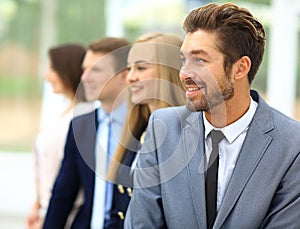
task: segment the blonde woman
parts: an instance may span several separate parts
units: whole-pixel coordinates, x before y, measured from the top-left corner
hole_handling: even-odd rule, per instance
[[[127,83],[131,91],[128,106],[128,113],[123,130],[119,145],[116,150],[108,172],[108,179],[118,184],[119,192],[123,193],[121,202],[127,201],[129,203],[132,190],[132,181],[131,176],[134,165],[135,158],[140,147],[144,140],[144,135],[150,115],[156,109],[172,106],[177,106],[185,104],[185,96],[182,84],[179,78],[180,61],[179,54],[179,50],[182,43],[181,38],[176,35],[163,33],[148,33],[138,38],[130,50],[128,57],[128,68]],[[119,212],[119,216],[124,218],[128,205]]]

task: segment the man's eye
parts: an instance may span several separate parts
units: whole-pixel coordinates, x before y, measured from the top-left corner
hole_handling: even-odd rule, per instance
[[[195,61],[199,63],[201,63],[205,61],[201,58],[195,58]]]
[[[131,70],[131,67],[127,67],[126,70],[129,71]]]
[[[94,67],[90,69],[92,70],[90,71],[98,73],[102,71],[102,70],[103,69]]]
[[[186,62],[186,59],[185,58],[181,58],[182,67],[183,66],[184,66]]]

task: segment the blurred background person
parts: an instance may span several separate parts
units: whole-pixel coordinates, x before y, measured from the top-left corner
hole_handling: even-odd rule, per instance
[[[104,37],[89,44],[83,63],[84,72],[81,78],[84,87],[87,100],[92,101],[96,99],[100,101],[100,106],[88,113],[74,118],[71,122],[67,138],[65,149],[65,154],[60,171],[56,179],[43,227],[45,229],[64,228],[78,192],[82,186],[84,196],[84,200],[70,228],[86,229],[90,228],[94,229],[103,228],[118,228],[124,222],[118,218],[118,211],[114,211],[114,206],[119,205],[111,197],[114,185],[104,180],[106,173],[107,164],[109,163],[110,157],[115,151],[126,114],[126,94],[127,58],[130,44],[127,39],[115,37]]]
[[[132,172],[134,168],[135,160],[138,151],[144,141],[144,135],[150,115],[156,109],[173,106],[177,106],[185,104],[185,96],[182,84],[179,78],[179,71],[181,62],[179,52],[183,40],[177,35],[166,33],[150,32],[139,37],[133,45],[129,52],[128,59],[128,67],[127,84],[130,89],[130,94],[128,104],[128,114],[124,124],[123,130],[120,141],[113,158],[107,176],[108,180],[117,184],[114,192],[118,192],[122,195],[115,195],[113,199],[123,198],[113,202],[118,203],[115,207],[118,211],[119,216],[123,221],[129,203],[132,192]],[[119,228],[123,228],[123,224]]]
[[[84,110],[88,108],[88,104],[85,104],[85,100],[83,88],[79,86],[81,81],[82,69],[82,62],[86,51],[84,47],[78,44],[63,44],[49,49],[48,54],[49,59],[48,64],[48,68],[45,73],[45,80],[51,84],[55,94],[62,94],[66,100],[67,105],[65,109],[56,120],[44,126],[37,135],[34,148],[35,164],[36,188],[36,199],[27,218],[27,226],[31,229],[37,229],[42,227],[51,194],[53,184],[56,177],[62,161],[67,132],[71,120],[73,116],[73,110],[74,106],[80,106],[80,109],[76,109],[76,113],[78,110],[85,112]],[[80,200],[78,200],[74,207],[74,211],[78,207]]]

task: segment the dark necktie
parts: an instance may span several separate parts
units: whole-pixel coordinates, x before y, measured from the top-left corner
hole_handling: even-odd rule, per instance
[[[210,156],[207,169],[206,180],[206,195],[207,225],[207,229],[209,229],[213,228],[213,226],[217,213],[217,186],[218,176],[219,154],[219,149],[218,145],[221,140],[225,137],[221,131],[217,130],[212,130],[210,134],[211,135],[212,143],[212,152]]]

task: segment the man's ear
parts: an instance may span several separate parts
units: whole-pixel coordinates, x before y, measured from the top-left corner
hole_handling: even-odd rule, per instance
[[[234,64],[233,69],[233,74],[234,80],[239,80],[243,78],[243,77],[247,77],[248,79],[248,74],[250,70],[251,66],[251,59],[247,56],[243,56]]]

